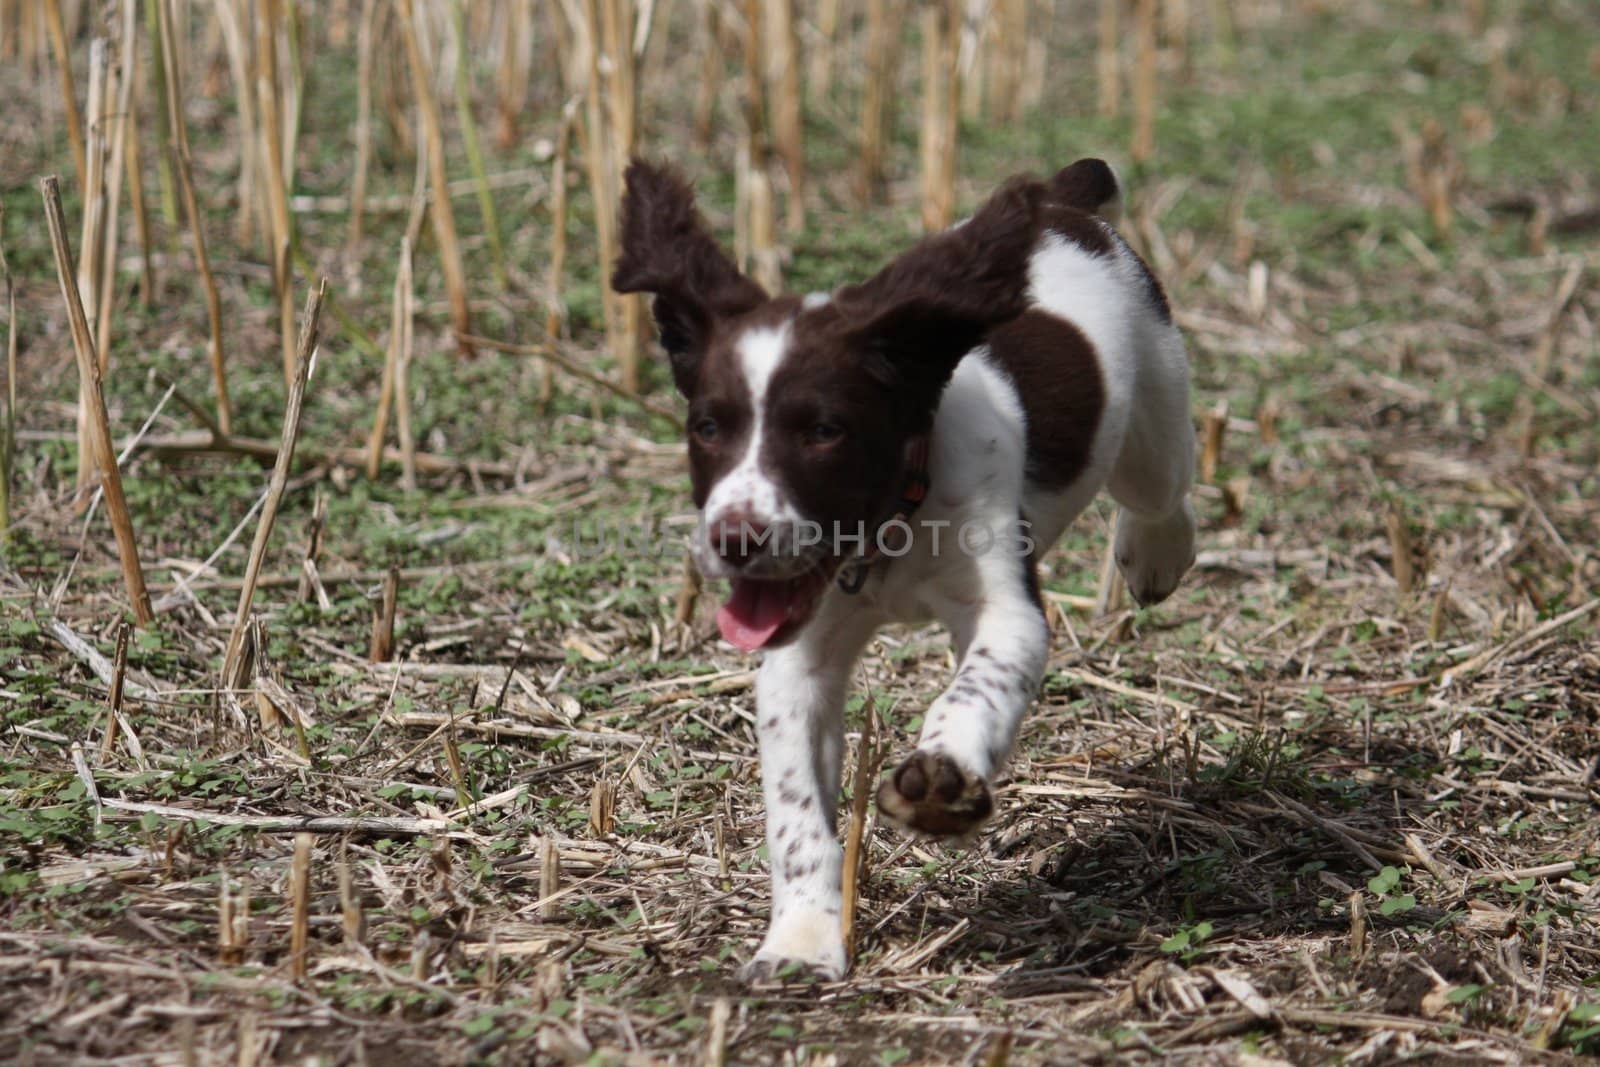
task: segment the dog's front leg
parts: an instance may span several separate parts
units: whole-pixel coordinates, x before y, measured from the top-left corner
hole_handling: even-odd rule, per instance
[[[978,562],[981,592],[976,603],[956,603],[943,615],[956,643],[960,664],[954,680],[927,711],[917,749],[881,782],[876,799],[882,812],[905,827],[936,836],[960,836],[976,828],[994,810],[990,783],[1007,761],[1022,717],[1037,694],[1048,656],[1049,629],[1033,585],[1033,563],[1030,558],[1006,561],[986,560]]]
[[[767,821],[766,834],[771,874],[772,900],[769,930],[758,952],[740,973],[748,981],[767,980],[797,963],[803,971],[828,979],[840,977],[847,966],[841,921],[841,848],[836,838],[835,813],[839,797],[843,736],[843,703],[852,665],[871,628],[861,619],[828,618],[842,613],[823,611],[791,646],[767,654],[757,677],[757,729]]]

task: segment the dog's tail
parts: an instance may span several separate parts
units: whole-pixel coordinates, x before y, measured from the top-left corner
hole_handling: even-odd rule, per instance
[[[1110,165],[1098,158],[1084,158],[1073,163],[1056,173],[1048,182],[1051,199],[1066,207],[1103,217],[1115,224],[1120,218],[1122,205],[1122,190],[1116,174]]]

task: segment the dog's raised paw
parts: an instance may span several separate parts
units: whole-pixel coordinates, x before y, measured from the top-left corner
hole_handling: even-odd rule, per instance
[[[993,802],[987,783],[980,777],[965,770],[946,754],[917,750],[881,782],[877,792],[877,806],[885,816],[908,829],[939,837],[960,836],[973,830],[993,812]]]

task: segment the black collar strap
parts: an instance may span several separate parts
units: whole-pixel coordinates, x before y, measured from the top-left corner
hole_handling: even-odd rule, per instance
[[[837,578],[838,587],[848,595],[855,595],[864,586],[870,567],[882,554],[880,543],[884,529],[896,522],[907,524],[926,497],[930,484],[928,469],[930,442],[928,435],[920,435],[907,442],[900,495],[894,513],[877,528],[870,542],[859,556],[844,565]]]

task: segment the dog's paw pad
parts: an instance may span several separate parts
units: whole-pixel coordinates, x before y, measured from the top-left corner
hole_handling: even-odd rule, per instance
[[[906,759],[891,775],[883,780],[877,792],[877,805],[885,816],[909,829],[935,836],[960,836],[973,830],[992,813],[993,803],[987,783],[980,777],[965,770],[944,754],[919,750]]]
[[[781,956],[759,954],[740,968],[738,974],[739,980],[749,985],[784,984],[810,984],[838,980],[843,973],[840,969],[828,964],[804,961]]]

